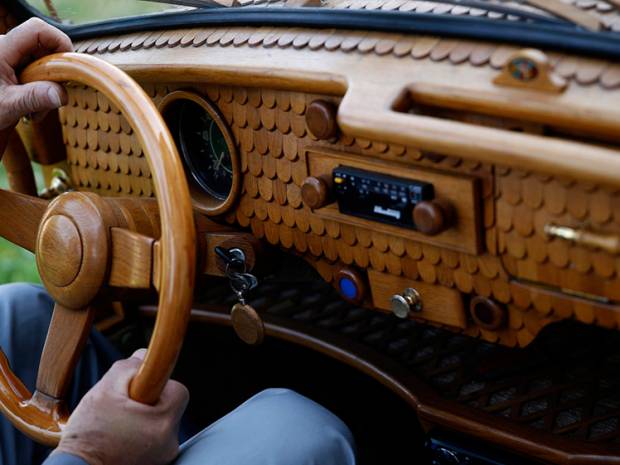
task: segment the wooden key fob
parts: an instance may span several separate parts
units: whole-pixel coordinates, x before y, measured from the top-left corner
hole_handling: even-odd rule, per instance
[[[264,338],[264,323],[254,308],[249,305],[240,302],[233,306],[231,312],[231,320],[233,328],[240,339],[244,342],[250,345],[258,345],[262,343]]]

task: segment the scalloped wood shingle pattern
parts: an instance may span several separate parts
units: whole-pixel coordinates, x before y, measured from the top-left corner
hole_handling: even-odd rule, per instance
[[[211,86],[200,89],[219,109],[230,126],[239,147],[243,186],[238,205],[224,217],[228,223],[251,229],[254,235],[272,244],[301,253],[330,282],[335,267],[345,265],[367,268],[458,290],[462,293],[490,297],[508,306],[509,325],[501,331],[486,331],[470,322],[465,332],[469,335],[510,346],[526,346],[546,324],[568,318],[615,328],[620,324],[619,312],[532,290],[525,290],[511,282],[510,275],[518,275],[518,260],[536,253],[550,255],[545,260],[562,266],[561,272],[570,267],[560,246],[536,249],[537,209],[557,215],[569,212],[577,218],[589,217],[603,224],[614,217],[614,210],[593,186],[577,186],[588,198],[582,201],[567,201],[576,185],[545,177],[497,168],[495,183],[492,167],[475,162],[423,153],[414,148],[343,136],[334,144],[314,140],[306,129],[304,116],[307,105],[318,97],[338,101],[331,97],[264,89]],[[318,218],[301,203],[301,184],[307,175],[306,148],[327,147],[345,152],[476,176],[481,180],[486,253],[476,256],[440,248],[408,239]],[[69,89],[70,103],[60,114],[72,177],[81,188],[107,195],[153,195],[148,166],[131,128],[107,99],[93,90],[74,86]],[[169,92],[181,86],[147,85],[145,90],[157,103]],[[590,264],[587,271],[606,279],[616,273],[589,255]],[[565,195],[558,194],[557,189],[565,189]]]
[[[600,233],[618,234],[620,230],[620,194],[618,190],[605,189],[599,186],[509,169],[497,170],[497,220],[498,250],[502,255],[505,269],[513,276],[532,281],[541,281],[553,286],[586,294],[604,296],[614,301],[620,300],[620,258],[598,250],[593,250],[572,244],[564,240],[547,238],[544,232],[545,225],[552,224],[588,229]],[[598,316],[591,312],[582,312],[582,321],[591,322]],[[546,304],[544,311],[567,312],[562,309],[549,309]]]
[[[107,38],[92,39],[76,44],[76,51],[95,54],[117,53],[124,50],[155,49],[166,47],[252,47],[305,49],[311,51],[326,50],[330,52],[388,55],[401,59],[428,60],[439,62],[449,62],[455,65],[466,63],[472,66],[487,66],[498,70],[505,64],[510,55],[523,47],[466,40],[442,39],[435,37],[360,31],[317,30],[297,28],[255,28],[233,27],[229,28],[216,28],[169,30],[125,35],[113,39]],[[596,84],[606,89],[620,89],[620,64],[610,63],[606,61],[556,53],[549,53],[552,65],[563,78],[584,86]]]

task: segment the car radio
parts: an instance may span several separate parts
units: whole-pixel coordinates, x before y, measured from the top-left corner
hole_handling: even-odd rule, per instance
[[[345,166],[339,166],[332,171],[333,191],[341,213],[408,228],[417,229],[413,217],[413,210],[418,203],[434,199],[434,189],[431,183],[399,178]]]

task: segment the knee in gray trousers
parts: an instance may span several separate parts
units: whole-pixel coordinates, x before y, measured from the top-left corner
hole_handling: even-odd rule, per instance
[[[20,283],[14,284],[0,285],[0,346],[7,357],[13,371],[30,391],[34,391],[39,362],[51,318],[54,303],[42,287],[37,285]],[[85,392],[93,386],[114,360],[120,356],[100,333],[92,332],[76,368],[68,397],[70,408],[74,407]],[[35,443],[15,429],[5,418],[0,415],[0,465],[25,465],[41,463],[49,453],[49,449]]]
[[[268,389],[259,393],[182,445],[180,455],[174,465],[197,465],[201,464],[236,465],[353,465],[355,461],[355,447],[351,432],[343,422],[328,410],[311,400],[293,391],[286,389]]]

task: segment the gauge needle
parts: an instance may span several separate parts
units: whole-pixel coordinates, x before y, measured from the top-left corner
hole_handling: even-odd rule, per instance
[[[221,154],[219,158],[218,158],[214,167],[214,170],[218,170],[223,160],[224,156],[224,152],[221,152]]]

